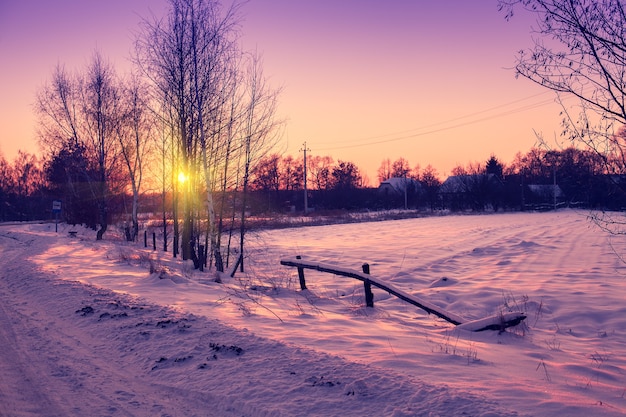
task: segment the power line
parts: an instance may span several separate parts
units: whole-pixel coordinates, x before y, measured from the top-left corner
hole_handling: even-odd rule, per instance
[[[345,141],[343,145],[324,147],[317,149],[320,151],[325,151],[361,147],[398,141],[428,135],[469,125],[533,109],[539,107],[554,103],[554,98],[547,99],[511,109],[487,116],[435,129],[424,131],[423,130],[467,119],[500,109],[544,95],[551,93],[549,92],[544,92],[479,111],[451,119],[426,125],[418,128],[387,134],[364,138]]]

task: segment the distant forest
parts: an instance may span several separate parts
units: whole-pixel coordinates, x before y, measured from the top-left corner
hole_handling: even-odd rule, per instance
[[[329,156],[314,156],[307,159],[307,207],[309,211],[416,209],[426,211],[508,211],[552,209],[556,207],[572,207],[609,210],[623,210],[626,206],[626,174],[615,168],[619,166],[591,151],[572,148],[549,151],[535,148],[524,154],[519,153],[510,164],[502,163],[493,155],[483,163],[472,163],[454,168],[450,177],[442,179],[431,165],[410,167],[409,161],[403,158],[393,161],[387,159],[381,162],[377,180],[383,184],[391,178],[400,179],[388,187],[366,185],[357,165],[348,161],[335,161]],[[0,155],[0,221],[54,220],[53,201],[60,201],[62,208],[59,219],[74,224],[83,224],[93,227],[97,224],[98,209],[87,182],[94,180],[77,174],[85,170],[75,170],[77,175],[71,175],[72,167],[83,167],[89,163],[79,154],[57,155],[49,160],[37,158],[34,154],[20,152],[11,163]],[[245,209],[251,216],[281,213],[304,213],[304,161],[300,158],[272,154],[259,160],[252,170],[250,192]],[[130,219],[131,199],[130,188],[123,175],[113,176],[119,179],[112,183],[112,196],[108,214],[113,223],[122,223]],[[158,214],[171,212],[173,196],[171,190],[163,197],[156,183],[144,193],[140,197],[140,212]],[[229,202],[242,200],[232,197],[219,200],[220,210],[240,210]]]

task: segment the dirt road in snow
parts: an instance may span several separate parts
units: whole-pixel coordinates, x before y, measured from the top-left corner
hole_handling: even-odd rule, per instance
[[[0,404],[0,416],[40,416],[44,415],[53,416],[63,416],[63,409],[58,406],[54,398],[50,398],[51,390],[45,386],[52,383],[47,380],[45,370],[40,369],[39,356],[29,348],[33,338],[39,334],[39,330],[32,324],[32,320],[18,311],[15,302],[16,297],[12,292],[7,278],[15,269],[12,265],[20,261],[17,255],[24,245],[17,241],[5,237],[0,240],[0,253],[2,253],[2,279],[0,279],[0,342]],[[31,339],[25,343],[25,338]]]
[[[206,409],[209,402],[194,400],[191,393],[185,393],[135,376],[139,371],[134,363],[119,357],[117,347],[109,345],[107,339],[78,328],[76,321],[81,315],[80,307],[92,302],[94,297],[100,295],[105,303],[115,303],[114,299],[105,300],[109,295],[74,283],[48,279],[23,261],[23,254],[39,250],[27,241],[0,236],[0,339],[0,416],[20,417],[35,416],[39,417],[92,416],[142,416],[146,415],[175,416],[195,415],[201,409],[203,415],[223,415],[223,410],[215,414]]]
[[[40,416],[44,415],[57,416],[63,415],[62,411],[46,391],[44,378],[40,378],[41,370],[35,369],[32,352],[25,351],[18,338],[13,326],[13,322],[22,328],[17,312],[0,304],[0,358],[0,416]],[[6,299],[4,292],[2,299]]]

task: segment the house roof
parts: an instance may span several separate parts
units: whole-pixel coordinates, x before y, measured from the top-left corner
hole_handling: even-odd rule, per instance
[[[408,185],[416,185],[420,183],[412,178],[392,177],[380,183],[379,188],[391,188],[396,191],[403,193]]]
[[[561,188],[557,185],[547,184],[549,185],[539,184],[528,184],[528,188],[533,194],[540,195],[548,195],[552,196],[554,191],[555,197],[562,197],[564,194]]]
[[[457,175],[449,176],[442,184],[440,188],[440,193],[465,193],[471,190],[475,185],[480,183],[485,180],[494,185],[496,184],[500,184],[500,179],[494,174],[490,173],[488,174],[475,174]]]

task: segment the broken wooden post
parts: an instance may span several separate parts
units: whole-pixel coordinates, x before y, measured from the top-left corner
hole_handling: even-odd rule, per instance
[[[374,307],[374,302],[373,293],[371,287],[371,282],[368,280],[364,280],[365,299],[367,308],[368,307]],[[370,271],[369,264],[365,263],[362,266],[363,273],[369,275]]]
[[[300,267],[297,267],[298,274],[301,290],[305,290],[307,289],[305,281],[304,272],[304,268]],[[301,256],[297,254],[296,259],[301,259]]]

